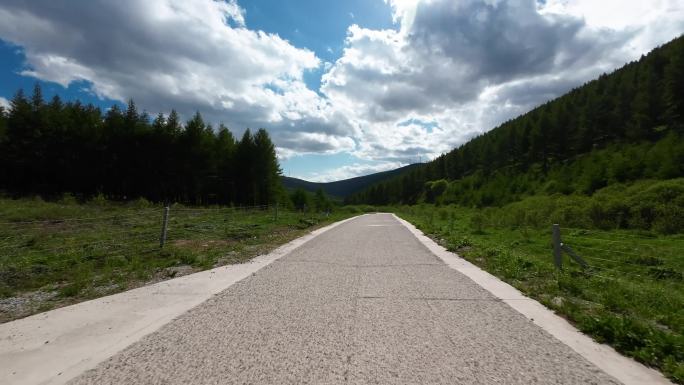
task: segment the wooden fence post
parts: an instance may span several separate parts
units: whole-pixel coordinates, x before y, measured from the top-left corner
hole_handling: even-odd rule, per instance
[[[163,216],[163,220],[160,239],[160,248],[164,248],[163,247],[166,241],[167,235],[167,229],[169,213],[169,206],[165,206],[167,207],[164,207]]]
[[[554,257],[554,264],[558,270],[562,270],[562,254],[561,241],[560,228],[558,224],[552,224],[552,238]]]
[[[563,243],[561,240],[560,228],[558,224],[554,224],[552,228],[552,240],[554,252],[554,261],[555,265],[558,270],[562,270],[562,253],[565,252],[580,265],[584,268],[588,268],[589,266],[587,262],[580,256],[569,246]]]

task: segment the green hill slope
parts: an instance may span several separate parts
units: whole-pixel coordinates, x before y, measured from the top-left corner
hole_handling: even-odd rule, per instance
[[[374,185],[347,199],[347,203],[390,204],[412,204],[420,201],[461,204],[480,207],[504,204],[537,194],[591,194],[597,189],[616,183],[625,183],[642,179],[666,179],[684,176],[684,149],[682,137],[684,130],[684,37],[679,37],[640,59],[584,85],[519,117],[509,121],[424,165],[391,179]]]

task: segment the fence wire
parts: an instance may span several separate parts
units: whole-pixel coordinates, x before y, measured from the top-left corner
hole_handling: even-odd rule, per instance
[[[684,249],[671,244],[677,242],[677,239],[663,239],[650,236],[640,236],[632,234],[618,234],[610,233],[610,239],[604,237],[605,231],[573,228],[561,228],[563,232],[562,237],[563,244],[568,245],[590,265],[585,272],[591,276],[618,281],[641,280],[646,279],[659,282],[665,285],[671,283],[680,284],[684,275],[684,271],[680,263]]]
[[[273,225],[290,226],[299,219],[310,218],[315,214],[293,211],[281,206],[256,205],[233,207],[194,207],[170,206],[166,237],[167,245],[160,249],[163,219],[163,207],[145,208],[95,216],[52,218],[23,221],[0,220],[0,290],[9,285],[21,285],[23,279],[28,286],[35,280],[35,287],[58,280],[69,280],[71,272],[76,275],[78,270],[86,265],[97,266],[101,269],[110,268],[133,269],[137,259],[141,258],[153,268],[163,268],[176,260],[183,264],[192,263],[193,257],[183,251],[186,246],[178,241],[202,242],[220,241],[209,246],[229,251],[235,244],[249,239],[251,233],[263,234],[264,227]]]

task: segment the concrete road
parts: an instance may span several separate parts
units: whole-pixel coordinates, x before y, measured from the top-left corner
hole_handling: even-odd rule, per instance
[[[267,254],[256,257],[245,263],[228,265],[148,285],[131,290],[52,310],[25,318],[0,324],[0,385],[62,385],[149,334],[153,333],[182,314],[202,303],[285,255],[319,235],[346,222],[345,220],[315,230],[308,234],[284,244]]]
[[[433,254],[390,214],[378,214],[359,217],[322,234],[280,259],[193,309],[74,380],[75,384],[414,384],[613,384],[615,380],[458,271],[451,269]]]

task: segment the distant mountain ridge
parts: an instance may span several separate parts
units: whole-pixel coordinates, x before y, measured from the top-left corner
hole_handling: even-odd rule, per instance
[[[314,192],[321,188],[328,195],[339,198],[344,198],[348,196],[361,191],[374,184],[401,174],[421,165],[420,163],[416,163],[391,170],[343,180],[331,182],[312,182],[296,178],[284,176],[281,177],[283,185],[287,190],[294,190],[300,188],[306,191]]]

